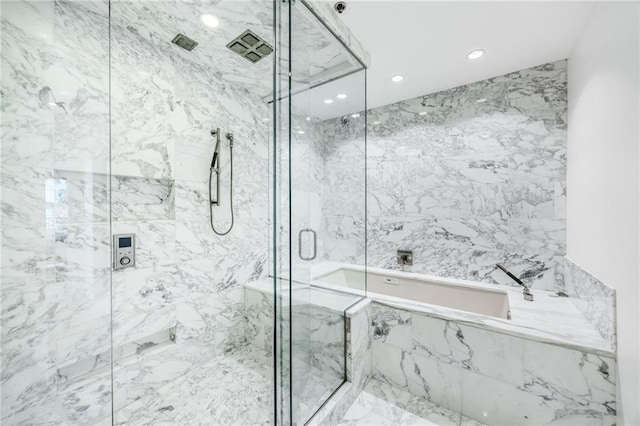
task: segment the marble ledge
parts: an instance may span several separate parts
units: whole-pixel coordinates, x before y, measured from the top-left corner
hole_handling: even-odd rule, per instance
[[[337,291],[328,290],[304,284],[294,283],[293,288],[293,305],[297,305],[312,304],[329,310],[343,313],[351,308],[357,302],[361,300],[361,296]],[[245,289],[253,290],[261,293],[273,295],[273,278],[265,278],[244,284]],[[281,288],[282,291],[288,291],[289,287],[288,282],[282,281]],[[282,303],[283,306],[289,306],[289,301],[287,297]]]
[[[616,357],[614,348],[611,343],[606,341],[583,314],[575,306],[571,298],[563,297],[553,297],[553,292],[533,289],[534,302],[524,301],[521,288],[516,287],[457,280],[455,281],[462,283],[490,289],[498,288],[508,292],[512,315],[512,320],[504,319],[433,305],[372,293],[367,293],[367,298],[378,303],[427,315],[446,320],[453,320],[471,326],[506,334],[592,353],[612,358]],[[347,267],[364,271],[364,266],[327,262],[313,266],[312,275],[317,277],[338,269]],[[394,274],[410,279],[418,277],[430,277],[423,274],[398,271],[390,271]],[[367,271],[382,274],[390,272],[384,269],[368,267]],[[329,286],[336,291],[338,286]],[[361,291],[353,292],[362,295]]]
[[[371,300],[366,298],[362,298],[355,303],[350,306],[346,309],[345,313],[347,317],[352,317],[364,309],[365,309],[371,304]]]

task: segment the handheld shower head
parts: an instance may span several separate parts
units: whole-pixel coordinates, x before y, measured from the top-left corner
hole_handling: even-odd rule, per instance
[[[220,129],[218,128],[211,131],[211,135],[216,138],[216,143],[210,168],[209,179],[209,199],[210,221],[211,227],[214,233],[221,236],[227,235],[232,229],[234,224],[233,203],[233,144],[234,138],[232,133],[226,133],[225,137],[229,142],[229,171],[230,181],[229,185],[230,191],[229,196],[229,200],[231,216],[231,223],[228,229],[224,232],[218,231],[214,225],[213,218],[213,206],[220,206],[220,166],[218,166],[220,149]],[[212,191],[212,187],[213,173],[216,172],[216,196],[214,201]]]
[[[220,146],[219,129],[214,129],[210,132],[212,136],[216,138],[216,143],[210,167],[210,170],[216,170],[216,166],[218,159]]]

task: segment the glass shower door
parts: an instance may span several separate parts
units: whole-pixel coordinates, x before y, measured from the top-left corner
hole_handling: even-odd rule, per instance
[[[269,129],[267,97],[272,93],[273,4],[271,0],[209,0],[192,2],[172,1],[115,1],[110,3],[111,129],[111,214],[114,245],[135,246],[135,260],[113,270],[113,391],[114,425],[158,424],[191,425],[200,424],[239,425],[273,423],[272,316],[268,289],[269,195],[268,153]]]
[[[278,57],[280,90],[276,92],[275,182],[275,271],[280,325],[278,349],[282,352],[280,411],[283,424],[304,424],[346,380],[345,357],[345,310],[364,293],[364,274],[347,286],[337,286],[323,281],[322,276],[341,268],[359,268],[363,272],[365,239],[365,157],[364,146],[365,124],[365,67],[326,26],[305,2],[288,2],[280,7],[280,53]]]

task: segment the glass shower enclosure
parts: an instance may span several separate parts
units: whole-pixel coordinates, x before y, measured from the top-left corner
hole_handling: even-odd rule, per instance
[[[349,291],[324,285],[317,278],[343,265],[365,267],[366,241],[365,199],[366,117],[366,70],[363,63],[324,20],[320,19],[312,1],[279,2],[277,14],[280,24],[276,35],[277,43],[274,115],[274,224],[274,286],[276,290],[277,321],[276,348],[281,363],[277,369],[279,414],[288,424],[304,424],[346,380],[345,361],[345,310],[359,299],[366,291],[365,275],[351,283]]]
[[[344,310],[365,292],[365,282],[353,282],[351,292],[327,287],[315,278],[342,263],[365,265],[365,68],[326,22],[316,2],[271,0],[133,1],[20,0],[0,3],[1,49],[0,250],[0,421],[3,425],[304,424],[345,380]]]

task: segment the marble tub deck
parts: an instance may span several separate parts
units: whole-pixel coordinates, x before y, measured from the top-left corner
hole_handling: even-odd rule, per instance
[[[520,287],[481,283],[461,280],[450,280],[452,281],[490,289],[500,289],[508,292],[512,315],[512,320],[504,319],[433,305],[372,293],[367,293],[368,298],[385,305],[427,314],[434,317],[449,320],[455,320],[462,323],[511,335],[554,344],[578,350],[583,350],[615,359],[615,351],[612,344],[604,339],[584,315],[577,308],[570,297],[553,297],[554,292],[532,289],[534,302],[525,301]],[[355,265],[327,262],[313,267],[312,276],[318,277],[341,268],[347,268],[364,271],[363,267]],[[374,273],[395,275],[410,279],[430,279],[429,275],[369,267],[367,270]],[[349,291],[336,285],[320,284],[324,287],[334,290]],[[432,277],[441,280],[447,280],[440,277]]]
[[[482,426],[483,424],[432,402],[425,398],[414,395],[379,381],[372,379],[366,385],[338,424],[338,426],[384,426],[407,425],[442,426]]]

